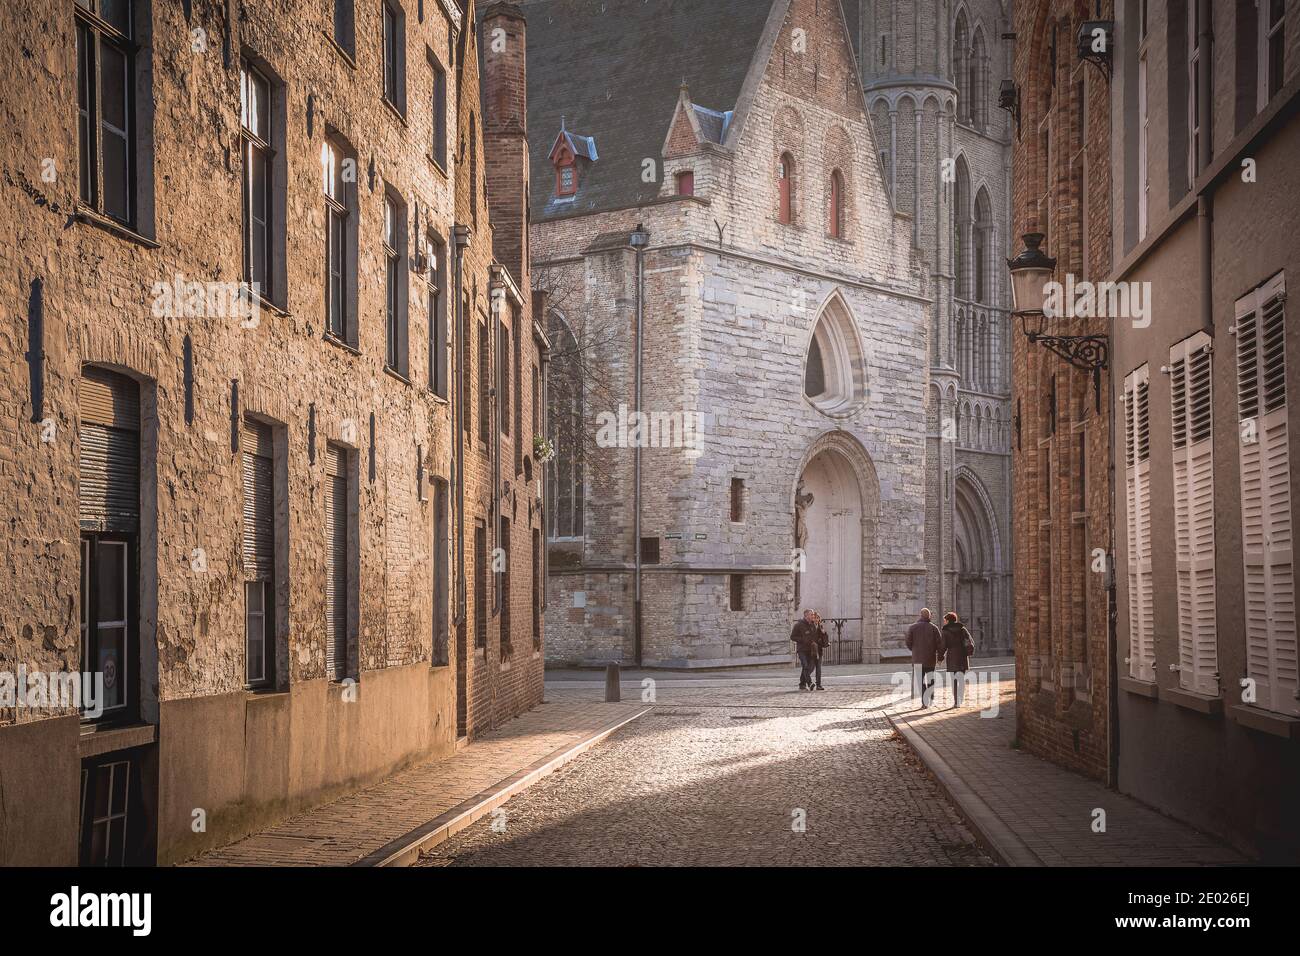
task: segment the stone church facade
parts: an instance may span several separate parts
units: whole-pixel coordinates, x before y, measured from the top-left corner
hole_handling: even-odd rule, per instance
[[[869,661],[902,653],[903,632],[931,591],[927,569],[927,412],[931,359],[931,272],[916,249],[913,213],[893,203],[876,150],[849,23],[839,4],[805,0],[687,5],[637,0],[542,0],[528,3],[531,160],[531,255],[536,315],[545,314],[551,348],[547,433],[557,447],[549,466],[547,660],[574,664],[615,660],[673,667],[736,665],[789,659],[789,627],[801,606],[843,621],[837,635]]]
[[[1010,73],[1011,4],[1004,0],[862,0],[845,5],[859,60],[881,164],[897,210],[912,217],[913,236],[926,261],[934,304],[929,340],[930,387],[927,396],[926,534],[927,600],[931,607],[956,608],[984,653],[1011,649],[1011,446],[1015,417],[1011,402],[1009,286],[1004,258],[1015,254],[1011,247],[1011,154],[1014,118],[996,106],[998,86]]]

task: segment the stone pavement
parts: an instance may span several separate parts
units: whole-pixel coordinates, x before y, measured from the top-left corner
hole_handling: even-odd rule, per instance
[[[392,776],[376,786],[339,798],[230,845],[201,855],[185,865],[210,866],[315,866],[390,865],[413,861],[420,850],[473,823],[509,798],[650,708],[637,702],[605,703],[600,699],[573,699],[546,702],[477,740],[450,757],[429,761]]]
[[[420,858],[423,866],[680,866],[990,866],[994,862],[884,716],[890,688],[877,685],[809,693],[797,691],[792,669],[782,688],[731,680],[725,688],[659,684],[655,709],[505,805],[493,821],[481,820]],[[548,698],[592,697],[604,688],[588,684],[585,689],[547,689]]]
[[[1016,732],[1014,679],[1004,679],[981,698],[953,711],[948,690],[939,690],[934,708],[920,713],[910,701],[890,709],[889,717],[983,840],[1006,864],[1022,866],[1179,866],[1244,864],[1251,861],[1211,837],[1096,782],[1012,747]],[[999,701],[997,716],[982,717],[979,708],[990,706],[995,687]],[[1105,832],[1093,832],[1094,810],[1105,810]]]

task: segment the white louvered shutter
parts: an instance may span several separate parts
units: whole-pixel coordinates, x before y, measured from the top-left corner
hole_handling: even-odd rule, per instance
[[[1212,430],[1212,343],[1208,335],[1201,332],[1175,345],[1170,352],[1171,422],[1172,429],[1179,626],[1179,662],[1180,686],[1185,690],[1213,696],[1219,695],[1216,616],[1213,453]]]
[[[1149,390],[1149,366],[1143,365],[1127,377],[1125,384],[1127,551],[1129,598],[1129,675],[1139,680],[1153,682],[1155,674],[1150,495]]]
[[[1300,678],[1298,674],[1285,360],[1285,289],[1282,275],[1237,302],[1236,319],[1238,410],[1240,425],[1241,514],[1245,589],[1245,628],[1248,676],[1256,682],[1256,706],[1275,712],[1300,717]]]

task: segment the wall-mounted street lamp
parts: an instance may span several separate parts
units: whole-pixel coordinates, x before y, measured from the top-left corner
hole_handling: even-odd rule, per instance
[[[1100,411],[1100,372],[1108,367],[1108,338],[1103,335],[1059,336],[1045,333],[1047,318],[1045,311],[1048,284],[1055,270],[1056,260],[1046,255],[1040,247],[1044,237],[1040,232],[1023,235],[1025,247],[1015,258],[1006,260],[1011,277],[1012,311],[1020,316],[1022,330],[1031,345],[1039,343],[1077,369],[1093,373],[1097,406]]]
[[[1109,81],[1112,75],[1114,22],[1110,20],[1093,20],[1081,23],[1077,39],[1077,54],[1080,60],[1092,63],[1100,69]]]
[[[1008,112],[1015,118],[1016,124],[1017,139],[1020,139],[1021,117],[1019,90],[1014,80],[1006,77],[1001,83],[998,95],[998,107]]]

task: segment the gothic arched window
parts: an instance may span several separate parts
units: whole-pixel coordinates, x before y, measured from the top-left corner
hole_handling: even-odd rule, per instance
[[[795,196],[795,166],[793,158],[788,151],[781,155],[778,165],[778,220],[784,224],[791,224],[793,219]]]
[[[575,538],[583,535],[584,497],[584,421],[582,357],[577,340],[567,324],[557,313],[551,313],[550,332],[553,344],[548,374],[548,386],[550,439],[555,449],[555,456],[550,463],[552,479],[546,483],[548,495],[549,536],[553,538]]]
[[[843,238],[844,213],[844,186],[842,173],[837,168],[831,172],[829,198],[829,235],[834,238]]]
[[[841,299],[836,295],[826,306],[817,320],[805,356],[803,381],[805,398],[824,414],[836,417],[847,417],[855,411],[865,397],[865,361],[851,315]]]

